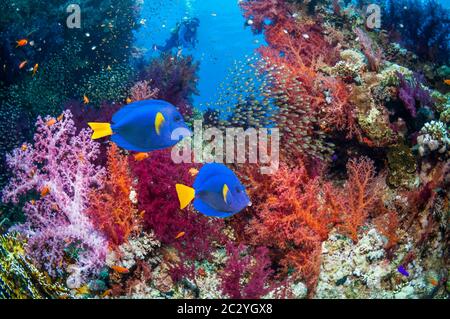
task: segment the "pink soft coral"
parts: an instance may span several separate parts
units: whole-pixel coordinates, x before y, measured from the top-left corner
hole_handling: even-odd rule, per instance
[[[7,156],[7,164],[14,175],[3,191],[3,201],[17,203],[22,194],[41,193],[40,197],[27,203],[23,209],[27,219],[25,223],[13,228],[28,237],[28,252],[51,276],[61,275],[71,263],[71,285],[76,286],[102,267],[108,247],[106,240],[97,232],[85,212],[89,204],[89,194],[92,189],[98,186],[105,173],[104,168],[96,167],[91,163],[97,158],[99,145],[91,140],[89,131],[84,129],[77,136],[71,113],[66,110],[58,122],[48,116],[44,119],[39,117],[36,124],[36,133],[34,137],[35,145],[25,144]],[[77,253],[74,261],[69,262],[65,250],[73,248]]]

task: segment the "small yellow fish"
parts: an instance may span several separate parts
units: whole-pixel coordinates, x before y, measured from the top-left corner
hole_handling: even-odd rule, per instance
[[[16,40],[17,45],[16,48],[18,47],[22,47],[28,44],[28,40],[26,39],[21,39],[17,41]]]
[[[51,119],[46,122],[46,126],[50,127],[51,126],[55,124],[57,122],[56,119],[53,118]]]
[[[83,97],[83,102],[84,104],[88,104],[90,102],[89,98],[85,95]]]
[[[113,290],[109,289],[105,291],[102,295],[102,297],[105,297],[110,295],[112,291]]]
[[[19,69],[23,69],[26,65],[28,62],[27,60],[23,61],[19,64]]]
[[[22,144],[21,149],[22,151],[26,151],[27,149],[27,145],[26,144]]]
[[[57,121],[61,121],[63,119],[64,115],[65,114],[61,114],[61,115],[57,117]]]
[[[35,75],[38,69],[39,65],[40,64],[36,63],[33,68],[33,77]]]
[[[50,190],[48,186],[46,186],[41,190],[41,194],[40,192],[41,197],[43,197],[49,194],[50,192]]]
[[[138,153],[134,155],[134,159],[137,161],[141,161],[148,158],[150,155],[147,153],[141,152],[139,153]]]
[[[30,203],[33,205],[35,205],[36,201],[35,203],[35,200],[31,200]]]
[[[132,102],[131,98],[127,97],[126,102],[128,104],[130,104]]]
[[[121,274],[125,274],[130,272],[129,271],[127,268],[119,266],[111,266],[111,270],[112,269],[116,272]]]
[[[191,168],[190,170],[189,168],[189,174],[190,172],[191,176],[193,176],[197,175],[199,171],[195,168]]]
[[[450,79],[445,79],[444,82],[445,84],[450,85]]]
[[[185,234],[185,232],[181,231],[183,232],[178,233],[176,237],[174,238],[177,239],[178,239],[184,236]]]

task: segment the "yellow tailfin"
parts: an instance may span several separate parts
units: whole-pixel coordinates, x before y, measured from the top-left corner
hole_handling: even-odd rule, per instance
[[[180,208],[183,209],[187,206],[188,206],[190,202],[194,199],[195,195],[195,191],[193,188],[186,186],[182,184],[176,184],[176,189],[180,203]]]
[[[96,139],[111,135],[113,134],[110,123],[100,123],[90,122],[88,124],[94,132],[93,133],[91,138],[94,139]]]

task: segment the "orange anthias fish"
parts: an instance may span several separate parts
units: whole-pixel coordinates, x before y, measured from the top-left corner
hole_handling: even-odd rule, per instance
[[[127,97],[126,102],[128,104],[130,104],[132,102],[131,98]]]
[[[22,144],[21,149],[22,151],[26,151],[27,149],[27,144]]]
[[[134,159],[137,161],[141,161],[145,159],[149,158],[150,155],[149,154],[144,152],[139,152],[141,153],[138,153],[134,155]]]
[[[198,270],[198,274],[203,277],[206,276],[206,270],[205,272],[204,268],[199,268]]]
[[[19,69],[23,69],[26,65],[28,62],[27,60],[23,61],[19,64]]]
[[[436,278],[430,276],[428,279],[428,280],[431,285],[435,287],[439,285],[439,281],[437,280],[436,279]]]
[[[57,122],[56,119],[53,118],[51,119],[46,122],[46,126],[50,127],[51,126],[55,124]]]
[[[33,68],[33,77],[35,75],[38,69],[39,65],[40,64],[36,63]]]
[[[185,232],[181,231],[183,232],[178,233],[176,237],[174,238],[177,239],[178,239],[184,236],[185,234]]]
[[[40,192],[41,197],[43,197],[49,194],[50,192],[50,190],[48,186],[46,186],[41,190],[41,194]]]
[[[445,84],[450,85],[450,79],[445,79],[444,82]]]
[[[83,97],[83,102],[84,104],[88,104],[90,102],[89,98],[85,95]]]
[[[61,115],[57,117],[57,121],[61,121],[63,119],[64,115],[65,114],[61,114]]]
[[[199,171],[195,168],[191,168],[190,170],[189,168],[189,172],[191,176],[193,176],[197,175]]]
[[[112,269],[118,273],[123,274],[129,273],[129,269],[128,269],[124,267],[118,266],[114,265],[116,266],[111,266],[111,270]]]
[[[21,39],[17,41],[16,40],[17,45],[16,48],[18,47],[22,47],[28,44],[28,40],[26,39]]]

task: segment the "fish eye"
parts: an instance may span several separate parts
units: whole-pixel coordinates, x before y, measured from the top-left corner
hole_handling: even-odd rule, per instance
[[[181,120],[181,116],[179,115],[175,115],[174,120],[176,122],[182,121]]]
[[[236,192],[238,193],[242,193],[242,189],[240,187],[236,187]]]

